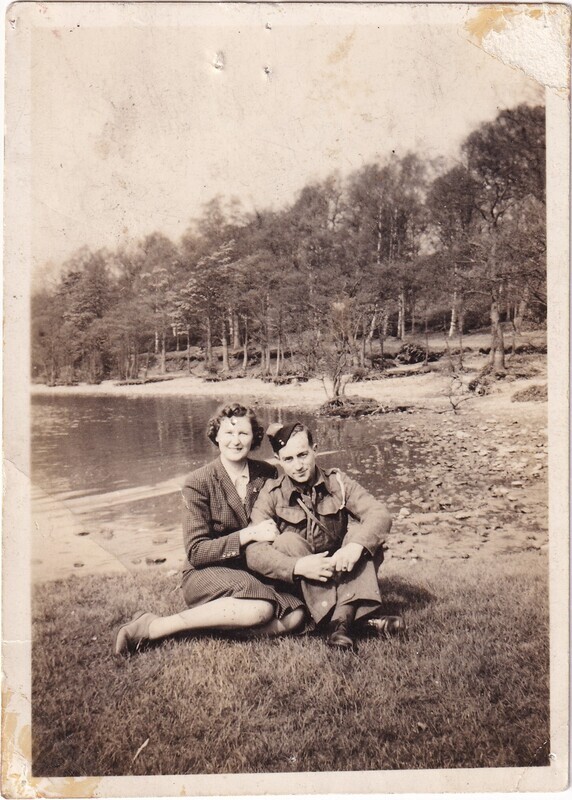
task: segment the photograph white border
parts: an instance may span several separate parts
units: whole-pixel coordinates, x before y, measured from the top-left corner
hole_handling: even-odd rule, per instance
[[[3,627],[3,794],[9,797],[80,797],[217,796],[275,794],[328,794],[526,791],[531,792],[562,790],[568,781],[569,686],[568,681],[569,649],[569,420],[568,399],[569,377],[569,92],[546,87],[547,149],[548,257],[549,488],[551,656],[551,763],[550,767],[283,774],[155,776],[136,777],[32,778],[30,766],[31,745],[30,670],[31,634],[30,581],[30,452],[29,448],[30,276],[32,230],[31,175],[31,33],[35,26],[58,26],[72,12],[85,25],[160,24],[194,24],[201,14],[207,22],[223,4],[105,3],[15,3],[6,13],[4,320],[4,447]],[[283,4],[282,9],[300,19],[311,10],[317,21],[359,12],[361,3]],[[386,13],[404,13],[410,5],[375,4]],[[244,14],[252,14],[255,3],[240,4]],[[421,12],[430,17],[435,11],[427,4]]]

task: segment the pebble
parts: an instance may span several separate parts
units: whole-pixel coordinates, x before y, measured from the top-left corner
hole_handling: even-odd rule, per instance
[[[471,514],[472,513],[460,511],[462,512],[457,512],[455,515],[455,519],[460,520],[464,520],[469,518],[473,515]]]
[[[168,541],[168,537],[157,537],[152,540],[153,544],[157,545],[166,544]]]
[[[90,534],[90,532],[88,531],[80,531],[75,534],[78,536],[86,536]]]
[[[167,560],[166,559],[165,557],[146,557],[145,562],[150,565],[153,564],[158,564],[163,563]]]
[[[80,568],[84,566],[84,563],[82,562],[75,562],[73,566],[76,568]]]
[[[406,517],[410,515],[411,514],[411,510],[410,509],[406,507],[402,507],[399,512],[399,516],[402,517]]]

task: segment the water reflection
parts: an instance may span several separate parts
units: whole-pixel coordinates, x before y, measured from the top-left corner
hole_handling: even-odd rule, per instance
[[[218,452],[205,436],[206,423],[219,402],[209,399],[163,397],[159,398],[95,397],[74,396],[58,397],[36,396],[32,405],[32,483],[42,495],[63,503],[92,534],[99,535],[102,546],[122,558],[140,559],[157,532],[173,534],[165,548],[181,553],[179,532],[180,502],[179,488],[185,474],[215,457]],[[385,496],[395,490],[395,470],[406,468],[410,453],[393,435],[391,419],[334,420],[314,417],[311,413],[263,407],[258,415],[263,426],[279,419],[290,421],[297,419],[314,427],[319,451],[327,451],[319,460],[324,467],[338,466],[378,496]],[[256,456],[271,459],[272,453],[266,440]]]
[[[151,485],[187,472],[215,457],[217,452],[205,435],[206,424],[218,403],[210,399],[185,398],[65,397],[50,398],[38,395],[33,401],[32,426],[32,458],[33,482],[48,492],[83,492],[90,495],[128,486]],[[384,491],[392,470],[391,463],[399,443],[392,435],[391,419],[336,420],[317,418],[306,412],[295,412],[265,407],[258,414],[264,426],[280,417],[284,420],[298,419],[314,427],[319,451],[338,451],[321,459],[325,466],[336,465],[351,472],[356,470],[376,476],[367,482],[372,489]],[[273,454],[265,441],[257,456],[270,459]],[[400,459],[410,453],[400,445]]]

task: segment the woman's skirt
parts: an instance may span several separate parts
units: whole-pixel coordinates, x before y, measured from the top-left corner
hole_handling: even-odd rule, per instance
[[[288,585],[267,582],[263,579],[257,577],[245,570],[219,566],[188,570],[183,577],[182,588],[185,601],[189,609],[219,598],[226,597],[267,601],[273,604],[276,617],[280,619],[286,614],[293,610],[304,606],[303,600],[290,592]]]

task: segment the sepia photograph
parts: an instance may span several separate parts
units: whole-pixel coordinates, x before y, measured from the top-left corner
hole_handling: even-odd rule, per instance
[[[3,628],[3,795],[64,797],[452,791],[559,791],[568,784],[569,91],[570,8],[561,5],[197,2],[15,2],[6,12],[6,75]]]

